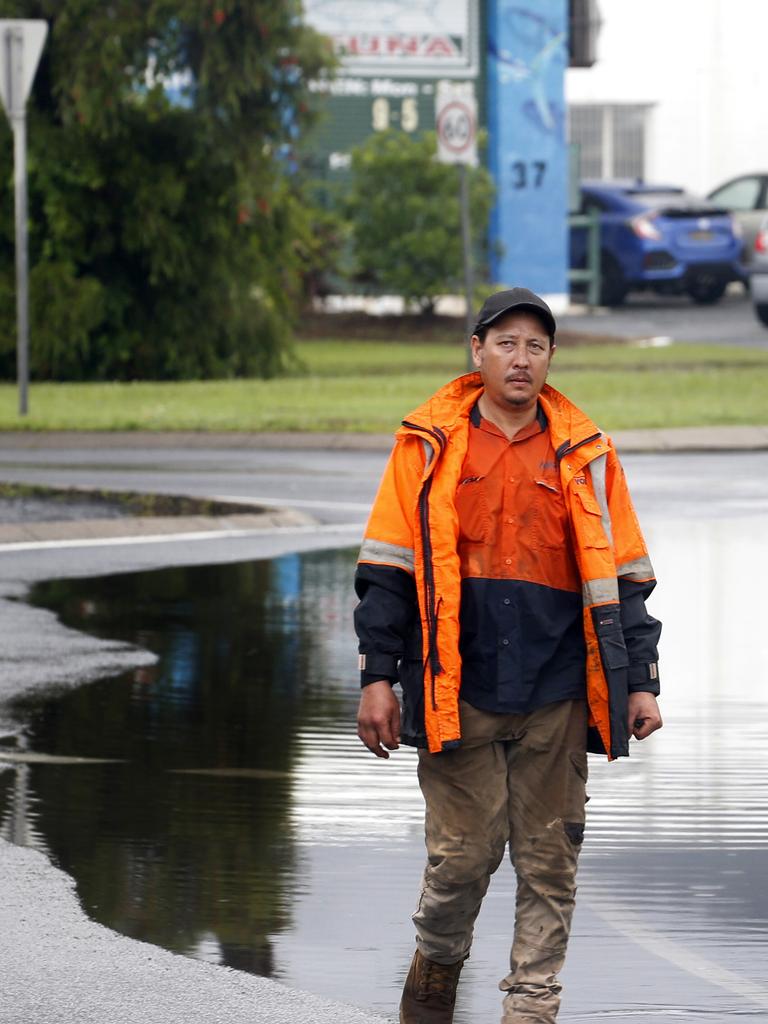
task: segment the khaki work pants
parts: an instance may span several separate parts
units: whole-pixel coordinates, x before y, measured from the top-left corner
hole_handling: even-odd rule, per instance
[[[585,701],[562,701],[526,714],[497,714],[481,711],[461,701],[462,747],[436,755],[419,751],[419,781],[426,803],[426,841],[428,857],[419,905],[413,918],[422,955],[441,964],[454,963],[469,954],[474,923],[491,877],[503,858],[506,842],[517,877],[516,913],[509,974],[498,986],[505,992],[503,1024],[548,1024],[555,1021],[560,1003],[557,975],[564,962],[576,893],[575,877],[585,818],[587,708]]]

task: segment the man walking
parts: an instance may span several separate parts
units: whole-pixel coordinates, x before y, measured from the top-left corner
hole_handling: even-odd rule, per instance
[[[545,383],[555,346],[556,321],[545,301],[525,288],[494,293],[482,306],[471,342],[475,372],[447,384],[402,423],[367,526],[355,578],[362,692],[358,720],[359,737],[375,755],[386,758],[402,742],[419,746],[419,781],[426,803],[427,863],[416,914],[417,946],[400,1002],[400,1024],[451,1024],[459,975],[470,950],[475,917],[507,844],[518,880],[510,971],[503,980],[503,1024],[553,1024],[560,1004],[557,974],[563,965],[574,905],[576,866],[584,831],[588,750],[626,757],[630,734],[640,740],[659,728],[657,646],[661,626],[644,608],[655,580],[620,465],[609,439],[569,400]],[[402,687],[402,712],[392,684]]]

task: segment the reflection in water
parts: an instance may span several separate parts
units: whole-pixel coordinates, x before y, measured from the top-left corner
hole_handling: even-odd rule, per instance
[[[423,857],[422,810],[412,750],[402,750],[386,763],[371,758],[353,735],[357,695],[351,627],[353,552],[333,552],[238,565],[47,584],[35,599],[58,608],[67,624],[142,643],[161,655],[157,667],[44,700],[31,700],[15,705],[30,750],[127,759],[124,765],[26,767],[0,775],[4,835],[20,824],[19,840],[42,846],[75,878],[88,913],[114,928],[179,951],[277,977],[296,986],[391,1013],[412,951],[412,913]],[[768,634],[762,623],[762,580],[768,577],[768,533],[741,521],[655,526],[648,537],[661,584],[651,608],[666,624],[662,640],[665,729],[616,765],[592,758],[589,815],[572,952],[565,973],[564,1021],[623,1020],[643,1024],[658,1020],[768,1021],[768,891],[764,883],[768,838]],[[514,897],[513,874],[506,864],[495,878],[478,923],[476,942],[460,993],[456,1024],[496,1019]]]
[[[95,580],[57,581],[37,588],[32,599],[57,609],[66,624],[141,643],[160,655],[158,665],[42,701],[39,697],[17,702],[13,711],[24,724],[24,745],[45,753],[125,759],[125,764],[63,768],[23,766],[0,777],[5,806],[2,835],[43,849],[77,879],[81,899],[92,917],[133,937],[258,973],[274,973],[270,937],[290,924],[292,900],[301,884],[292,807],[299,736],[309,714],[324,714],[340,701],[339,683],[328,667],[328,651],[351,608],[349,554],[294,557],[224,567],[175,569]]]

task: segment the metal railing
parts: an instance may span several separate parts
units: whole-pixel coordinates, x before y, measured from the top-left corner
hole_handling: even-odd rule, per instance
[[[591,308],[600,305],[600,285],[601,271],[600,248],[600,229],[599,214],[596,210],[586,214],[570,214],[568,218],[569,229],[582,227],[587,229],[587,268],[569,269],[568,278],[570,283],[576,283],[587,282],[587,303]]]

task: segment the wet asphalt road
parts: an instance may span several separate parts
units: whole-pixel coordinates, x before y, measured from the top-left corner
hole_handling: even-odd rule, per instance
[[[668,337],[676,341],[717,343],[729,345],[768,348],[768,329],[756,319],[751,301],[740,286],[734,285],[719,303],[709,306],[695,305],[685,296],[657,296],[651,293],[632,293],[621,307],[576,315],[558,316],[559,328],[632,338]]]
[[[763,761],[768,736],[767,643],[763,620],[762,581],[768,573],[768,453],[632,455],[623,460],[661,583],[651,610],[666,622],[662,661],[667,729],[637,749],[629,764],[593,766],[592,832],[582,865],[581,895],[568,964],[563,1022],[617,1020],[653,1024],[658,1020],[732,1022],[768,1020],[768,911],[763,894],[768,840],[768,777]],[[103,486],[272,501],[314,514],[318,529],[259,537],[0,552],[0,581],[16,588],[36,578],[104,573],[171,564],[229,561],[356,542],[386,456],[364,452],[110,450],[16,451],[0,447],[0,478],[27,482]],[[417,802],[393,823],[391,800],[403,792],[399,780],[413,768],[406,752],[396,765],[381,766],[358,754],[360,792],[366,795],[346,843],[324,841],[319,829],[311,863],[313,877],[343,876],[348,882],[329,916],[321,887],[308,891],[296,912],[317,923],[324,942],[337,943],[359,968],[345,1000],[366,1005],[366,970],[391,971],[391,960],[406,961],[410,940],[409,918],[422,858],[418,842],[393,840],[374,877],[361,875],[353,841],[385,825],[413,838],[419,827]],[[492,988],[504,969],[499,960],[508,935],[509,872],[498,876],[478,924],[478,937],[460,1007],[463,1021],[491,1020],[499,998]],[[323,981],[308,970],[286,979],[323,994]],[[289,962],[302,960],[286,934],[279,950]],[[365,949],[385,947],[372,963]],[[312,792],[306,792],[306,814],[313,814]]]
[[[0,478],[6,481],[62,486],[87,486],[234,499],[294,508],[315,518],[320,524],[356,535],[364,522],[386,459],[386,452],[372,451],[259,450],[125,449],[84,448],[60,450],[18,450],[4,446],[0,437]],[[669,453],[624,455],[623,459],[636,505],[643,518],[671,516],[684,519],[760,515],[766,511],[768,452]]]

